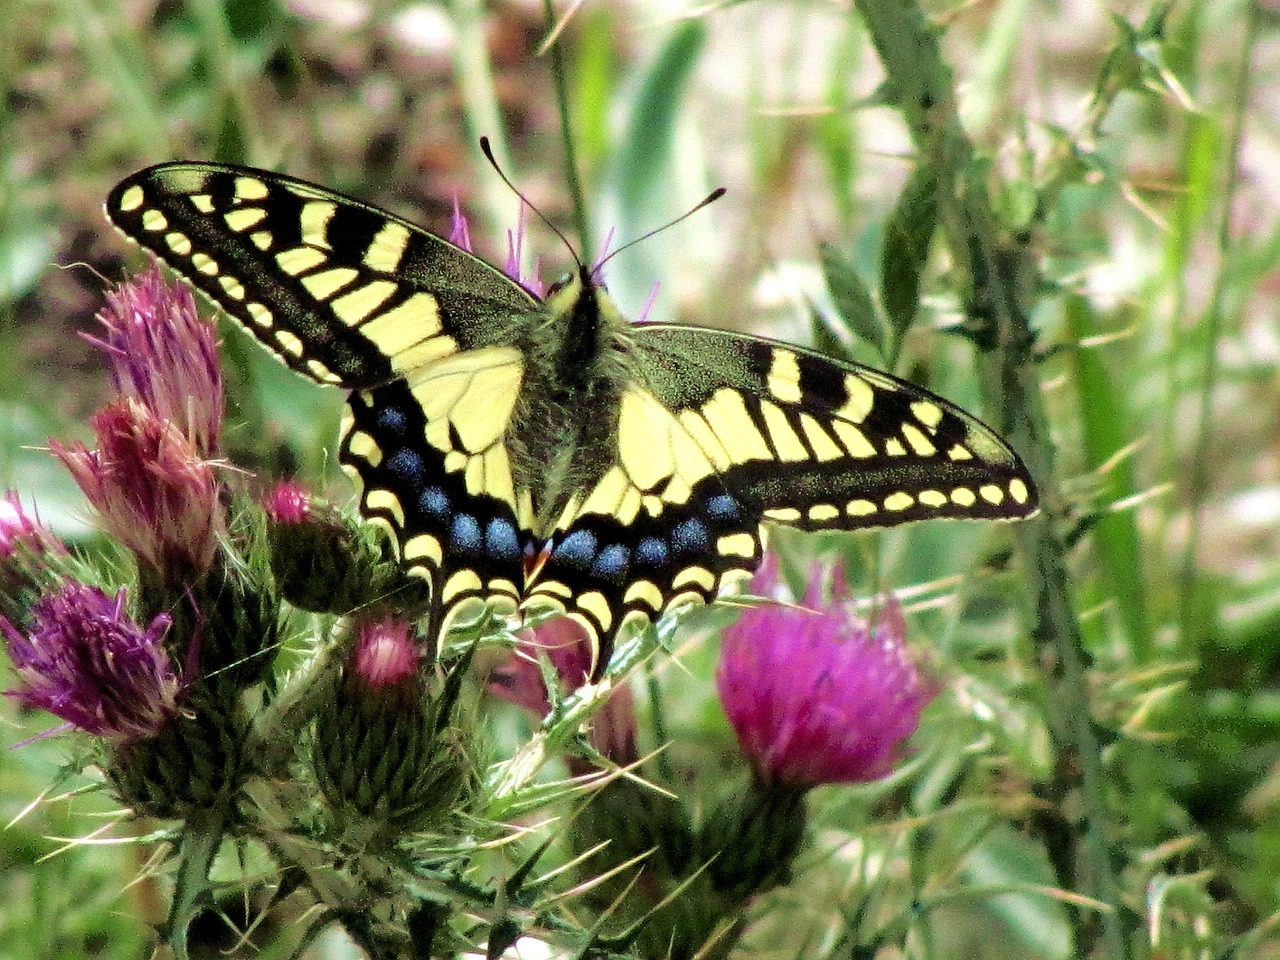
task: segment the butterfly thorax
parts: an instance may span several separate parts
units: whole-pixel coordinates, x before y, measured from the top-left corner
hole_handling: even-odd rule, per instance
[[[540,310],[529,316],[528,343],[525,353],[526,371],[507,437],[515,488],[530,491],[534,533],[547,537],[577,493],[591,488],[611,465],[610,440],[617,430],[620,400],[633,347],[628,334],[629,325],[585,267],[553,289]]]

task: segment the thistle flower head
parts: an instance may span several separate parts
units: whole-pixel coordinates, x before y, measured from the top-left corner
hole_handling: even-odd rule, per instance
[[[726,632],[716,680],[720,698],[743,750],[763,782],[802,789],[828,783],[868,782],[886,776],[901,756],[902,745],[917,728],[923,707],[939,692],[936,683],[922,672],[905,644],[905,625],[899,605],[891,595],[882,605],[874,628],[855,621],[838,570],[832,605],[823,607],[820,568],[813,567],[802,607],[763,606],[750,609]],[[776,596],[778,584],[777,560],[770,555],[757,574],[752,589],[762,596]]]
[[[0,628],[23,686],[6,692],[27,705],[47,711],[92,734],[125,741],[153,735],[178,712],[179,682],[162,642],[171,618],[161,613],[145,629],[131,620],[125,610],[125,591],[112,597],[97,588],[69,581],[57,591],[39,600],[32,609],[30,629],[24,632],[0,617]]]
[[[184,284],[167,284],[157,263],[106,295],[107,306],[97,315],[105,330],[101,338],[89,338],[107,353],[115,386],[120,395],[136,400],[158,418],[169,421],[191,442],[200,457],[209,458],[219,451],[223,413],[223,389],[213,326],[199,316],[191,290]]]
[[[62,461],[99,515],[106,530],[127,545],[142,561],[172,581],[187,573],[208,571],[217,550],[216,536],[223,526],[217,486],[211,466],[173,422],[160,417],[137,400],[127,397],[98,411],[92,419],[98,446],[93,451],[78,443],[68,447],[51,440],[50,449]]]

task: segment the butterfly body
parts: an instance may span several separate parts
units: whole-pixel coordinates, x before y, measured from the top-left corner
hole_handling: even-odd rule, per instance
[[[540,299],[482,260],[392,214],[302,181],[251,168],[175,162],[141,171],[118,184],[107,199],[107,215],[125,234],[155,252],[298,373],[350,391],[339,459],[360,485],[360,512],[393,534],[406,570],[430,583],[439,630],[479,603],[507,611],[544,609],[573,616],[600,642],[603,668],[613,637],[626,621],[651,619],[688,602],[710,600],[746,579],[762,559],[762,523],[777,522],[809,529],[854,529],[936,517],[1011,519],[1035,512],[1035,487],[1017,456],[987,427],[947,401],[886,374],[765,338],[676,324],[630,324],[584,266]]]
[[[506,440],[517,488],[527,490],[532,504],[532,531],[539,537],[548,537],[574,494],[597,483],[609,465],[609,439],[616,431],[621,384],[628,381],[635,355],[627,324],[585,269],[559,282],[540,311],[523,319],[532,319],[531,329],[523,330],[513,338],[527,364]]]

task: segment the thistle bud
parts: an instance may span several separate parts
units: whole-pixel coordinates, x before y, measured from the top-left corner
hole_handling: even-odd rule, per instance
[[[243,779],[244,765],[241,749],[246,733],[241,724],[223,711],[221,705],[196,698],[184,701],[182,714],[171,719],[152,736],[120,744],[113,749],[105,768],[106,775],[122,802],[141,813],[162,818],[186,818],[194,811],[225,807],[230,804]]]
[[[713,891],[730,904],[743,905],[753,896],[789,881],[791,865],[802,847],[806,825],[805,790],[766,785],[756,780],[748,790],[732,794],[716,807],[698,833],[699,862],[709,862],[708,873]]]
[[[261,679],[271,667],[280,635],[281,601],[266,577],[253,575],[243,567],[219,558],[201,583],[187,588],[170,609],[175,620],[170,648],[174,655],[193,665],[193,679],[197,678],[230,710],[239,691]]]
[[[461,734],[442,714],[449,706],[432,697],[420,662],[419,641],[407,623],[393,618],[360,620],[354,627],[354,645],[330,698],[316,716],[311,755],[319,787],[341,829],[391,844],[404,833],[422,830],[443,820],[454,807],[464,802],[473,784],[473,768]]]
[[[284,598],[298,608],[312,612],[345,614],[398,592],[402,607],[409,607],[418,598],[402,596],[406,580],[398,564],[385,557],[363,527],[351,522],[327,506],[312,500],[302,486],[289,480],[277,484],[262,501],[267,516],[272,574]]]

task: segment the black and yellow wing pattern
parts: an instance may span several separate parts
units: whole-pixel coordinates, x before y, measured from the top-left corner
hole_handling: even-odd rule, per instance
[[[588,267],[581,267],[540,299],[489,264],[399,217],[307,182],[241,166],[178,162],[146,169],[122,181],[107,197],[107,216],[129,237],[159,256],[298,373],[350,391],[339,459],[360,485],[360,512],[392,533],[407,571],[429,582],[439,630],[473,604],[567,613],[586,626],[606,658],[620,626],[734,589],[761,561],[763,522],[811,529],[854,529],[931,518],[1017,519],[1036,511],[1034,483],[1007,444],[972,416],[933,394],[886,374],[760,337],[674,324],[631,324],[621,317]]]

